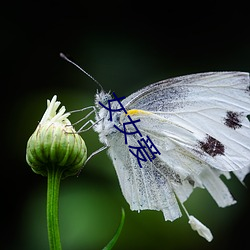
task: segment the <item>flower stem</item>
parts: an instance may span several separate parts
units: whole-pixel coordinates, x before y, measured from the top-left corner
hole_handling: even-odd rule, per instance
[[[49,242],[50,250],[61,250],[60,232],[59,229],[59,210],[58,212],[59,204],[59,194],[60,182],[62,174],[63,171],[59,168],[55,166],[51,168],[48,168],[47,197],[47,220],[48,238]]]

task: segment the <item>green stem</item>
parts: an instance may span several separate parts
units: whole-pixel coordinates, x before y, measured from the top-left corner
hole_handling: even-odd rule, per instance
[[[125,212],[123,208],[122,209],[122,216],[120,224],[115,234],[111,240],[103,249],[104,250],[111,250],[115,244],[119,237],[123,227],[125,219]]]
[[[59,210],[58,212],[59,204],[59,193],[60,183],[62,172],[61,168],[56,167],[52,167],[54,168],[48,168],[48,173],[47,194],[47,222],[48,236],[50,248],[50,250],[61,250],[60,234],[59,229]]]

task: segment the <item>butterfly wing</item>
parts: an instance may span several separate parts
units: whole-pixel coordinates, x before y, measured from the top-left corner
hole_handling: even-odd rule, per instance
[[[128,150],[124,142],[124,137],[117,133],[114,133],[109,139],[110,146],[108,152],[112,160],[118,177],[122,192],[125,198],[130,205],[131,210],[136,210],[138,211],[147,209],[154,210],[161,210],[164,214],[165,219],[172,221],[181,216],[181,213],[172,187],[170,183],[171,179],[178,179],[170,169],[164,169],[165,172],[170,171],[168,175],[164,176],[155,168],[155,165],[148,161],[142,163],[143,167],[140,168],[137,160]],[[135,135],[128,138],[128,144],[133,145],[138,141]]]
[[[176,197],[183,203],[197,186],[207,189],[219,206],[224,207],[235,202],[228,189],[220,178],[221,173],[230,178],[229,171],[233,171],[242,182],[250,167],[249,157],[250,153],[250,124],[246,116],[250,113],[250,91],[248,74],[239,72],[214,72],[179,77],[159,82],[148,86],[129,96],[122,102],[130,117],[134,120],[141,120],[135,124],[142,135],[135,133],[127,136],[127,145],[125,145],[124,135],[118,132],[107,133],[106,135],[109,147],[108,151],[116,170],[123,194],[132,209],[140,211],[145,209],[162,210],[166,220],[173,220],[181,216],[181,214]],[[132,154],[133,149],[128,146],[135,146],[147,135],[160,153],[154,158],[152,153],[147,161],[141,160],[141,154],[138,150]],[[129,117],[123,113],[120,117],[120,129]],[[133,133],[135,127],[131,124],[125,128],[127,132]]]
[[[154,209],[163,211],[165,219],[172,221],[181,215],[175,196],[175,194],[182,203],[187,199],[196,186],[206,188],[220,207],[224,207],[235,202],[228,189],[220,178],[221,173],[229,178],[228,171],[233,171],[241,181],[249,171],[250,165],[249,157],[250,153],[250,124],[246,116],[250,113],[249,80],[247,73],[235,72],[220,72],[214,73],[196,74],[172,79],[156,83],[136,92],[124,100],[123,104],[133,120],[141,119],[136,125],[142,136],[149,136],[160,153],[154,160],[143,161],[131,154],[125,144],[123,136],[119,133],[113,133],[108,139],[110,145],[109,152],[117,172],[122,191],[132,210]],[[141,138],[138,134],[127,135],[128,145],[136,145]],[[127,132],[133,132],[135,128],[131,125],[126,127]],[[124,114],[120,119],[122,125],[128,117]]]
[[[154,128],[161,132],[167,133],[171,139],[213,167],[223,171],[231,171],[249,168],[250,164],[249,158],[250,148],[250,124],[247,116],[250,112],[250,102],[249,77],[247,73],[237,72],[220,72],[216,73],[209,73],[197,74],[174,78],[153,84],[137,92],[126,98],[123,104],[127,110],[140,110],[149,111],[152,117],[149,122],[154,124]],[[168,131],[157,128],[155,121],[159,121],[161,117],[168,126]],[[138,126],[145,126],[146,132],[151,132],[147,128],[150,115],[145,115],[143,122],[138,123]],[[188,133],[191,139],[187,141],[187,138],[182,136],[182,133]],[[137,115],[141,113],[131,112],[137,120]],[[155,115],[160,116],[157,120]]]
[[[235,203],[235,202],[228,189],[219,176],[225,172],[215,169],[205,157],[201,157],[201,153],[196,151],[196,146],[194,142],[197,141],[196,134],[188,130],[186,130],[167,121],[167,120],[156,115],[146,115],[144,113],[138,114],[133,118],[140,119],[137,126],[144,138],[147,136],[152,140],[153,144],[161,154],[150,162],[150,157],[146,163],[140,161],[141,167],[140,169],[138,160],[131,165],[131,167],[137,166],[139,171],[145,171],[149,168],[148,163],[153,169],[150,174],[159,177],[155,179],[155,182],[161,182],[163,187],[167,184],[169,189],[173,191],[181,202],[184,202],[192,192],[195,187],[206,188],[220,207],[224,207]],[[147,183],[147,188],[151,188],[151,182],[146,179],[144,182]],[[138,137],[132,145],[135,145],[140,138]],[[132,131],[131,127],[128,131]],[[161,180],[169,180],[164,182]],[[161,203],[160,199],[157,203]],[[228,178],[227,172],[225,174]]]
[[[109,140],[110,146],[108,151],[115,167],[123,194],[130,206],[131,210],[136,210],[138,211],[147,209],[154,210],[161,210],[166,220],[172,221],[181,216],[181,212],[176,197],[183,203],[197,186],[208,190],[219,206],[224,207],[236,203],[226,186],[219,177],[221,173],[196,157],[196,158],[184,148],[173,142],[169,136],[163,132],[166,126],[161,120],[157,120],[152,124],[149,119],[147,125],[148,130],[144,130],[143,127],[139,127],[143,136],[147,135],[151,138],[155,145],[161,153],[153,160],[141,161],[130,152],[126,146],[124,138],[120,133],[113,133]],[[142,138],[138,135],[127,136],[128,145],[138,145],[138,141]],[[163,126],[160,134],[158,129],[160,122]],[[188,135],[182,134],[184,138],[191,140]],[[132,132],[132,128],[127,128],[127,132]],[[154,128],[154,124],[158,124],[156,131]],[[137,118],[143,119],[143,117],[138,116]],[[150,123],[153,127],[148,127]]]

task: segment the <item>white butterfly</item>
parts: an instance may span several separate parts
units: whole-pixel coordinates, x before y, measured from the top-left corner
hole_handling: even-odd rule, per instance
[[[124,197],[130,205],[131,210],[161,210],[166,220],[172,221],[181,216],[178,200],[187,214],[192,228],[209,241],[213,239],[209,229],[188,213],[183,204],[190,195],[195,187],[206,188],[220,208],[236,203],[228,189],[221,179],[220,174],[230,178],[230,172],[234,173],[242,183],[246,174],[250,172],[250,123],[247,117],[250,113],[250,95],[249,74],[240,72],[211,72],[178,77],[161,81],[150,85],[130,95],[121,102],[127,113],[122,111],[114,112],[112,122],[109,110],[102,107],[114,98],[108,93],[102,91],[96,94],[95,104],[96,108],[96,123],[92,122],[93,128],[99,135],[99,139],[107,148],[114,165]],[[149,136],[155,147],[160,151],[153,160],[141,161],[139,166],[137,158],[129,150],[129,145],[137,145],[142,136]],[[135,124],[142,135],[133,132],[136,128],[132,125],[126,126],[126,131],[131,134],[127,136],[120,132],[117,128],[124,130],[124,123],[128,121],[128,115],[134,120],[141,120]],[[118,101],[111,104],[112,109],[119,109]],[[127,146],[125,142],[125,135],[127,139]]]
[[[81,110],[92,109],[81,121],[89,117],[94,111],[96,115],[96,122],[90,120],[81,127],[80,132],[87,130],[83,128],[91,122],[93,128],[99,135],[99,139],[105,146],[90,155],[86,162],[95,154],[107,148],[116,170],[123,195],[129,204],[132,210],[161,210],[166,220],[172,221],[181,216],[180,204],[187,215],[192,229],[196,231],[210,242],[213,237],[209,229],[188,212],[183,204],[196,187],[205,188],[220,207],[225,207],[236,202],[230,193],[227,187],[219,177],[223,175],[229,178],[232,172],[241,182],[250,171],[250,89],[249,74],[242,72],[214,72],[195,74],[164,80],[150,85],[134,93],[119,103],[112,102],[113,97],[104,91],[101,86],[96,80],[68,58],[61,53],[61,57],[73,64],[100,85],[102,92],[96,94],[95,107],[88,107]],[[145,151],[132,152],[140,142],[143,138],[150,138],[150,145],[146,144],[145,139],[143,146]],[[116,109],[120,111],[112,113],[109,109]],[[149,160],[145,160],[145,153]],[[108,110],[106,105],[110,105]]]

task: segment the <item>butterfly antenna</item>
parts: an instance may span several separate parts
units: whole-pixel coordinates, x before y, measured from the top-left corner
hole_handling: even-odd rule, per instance
[[[67,57],[67,56],[62,53],[60,53],[60,57],[67,61],[76,67],[90,78],[96,83],[97,83],[97,84],[101,89],[102,91],[103,89],[103,88],[101,84],[92,76],[84,70],[78,65]]]

